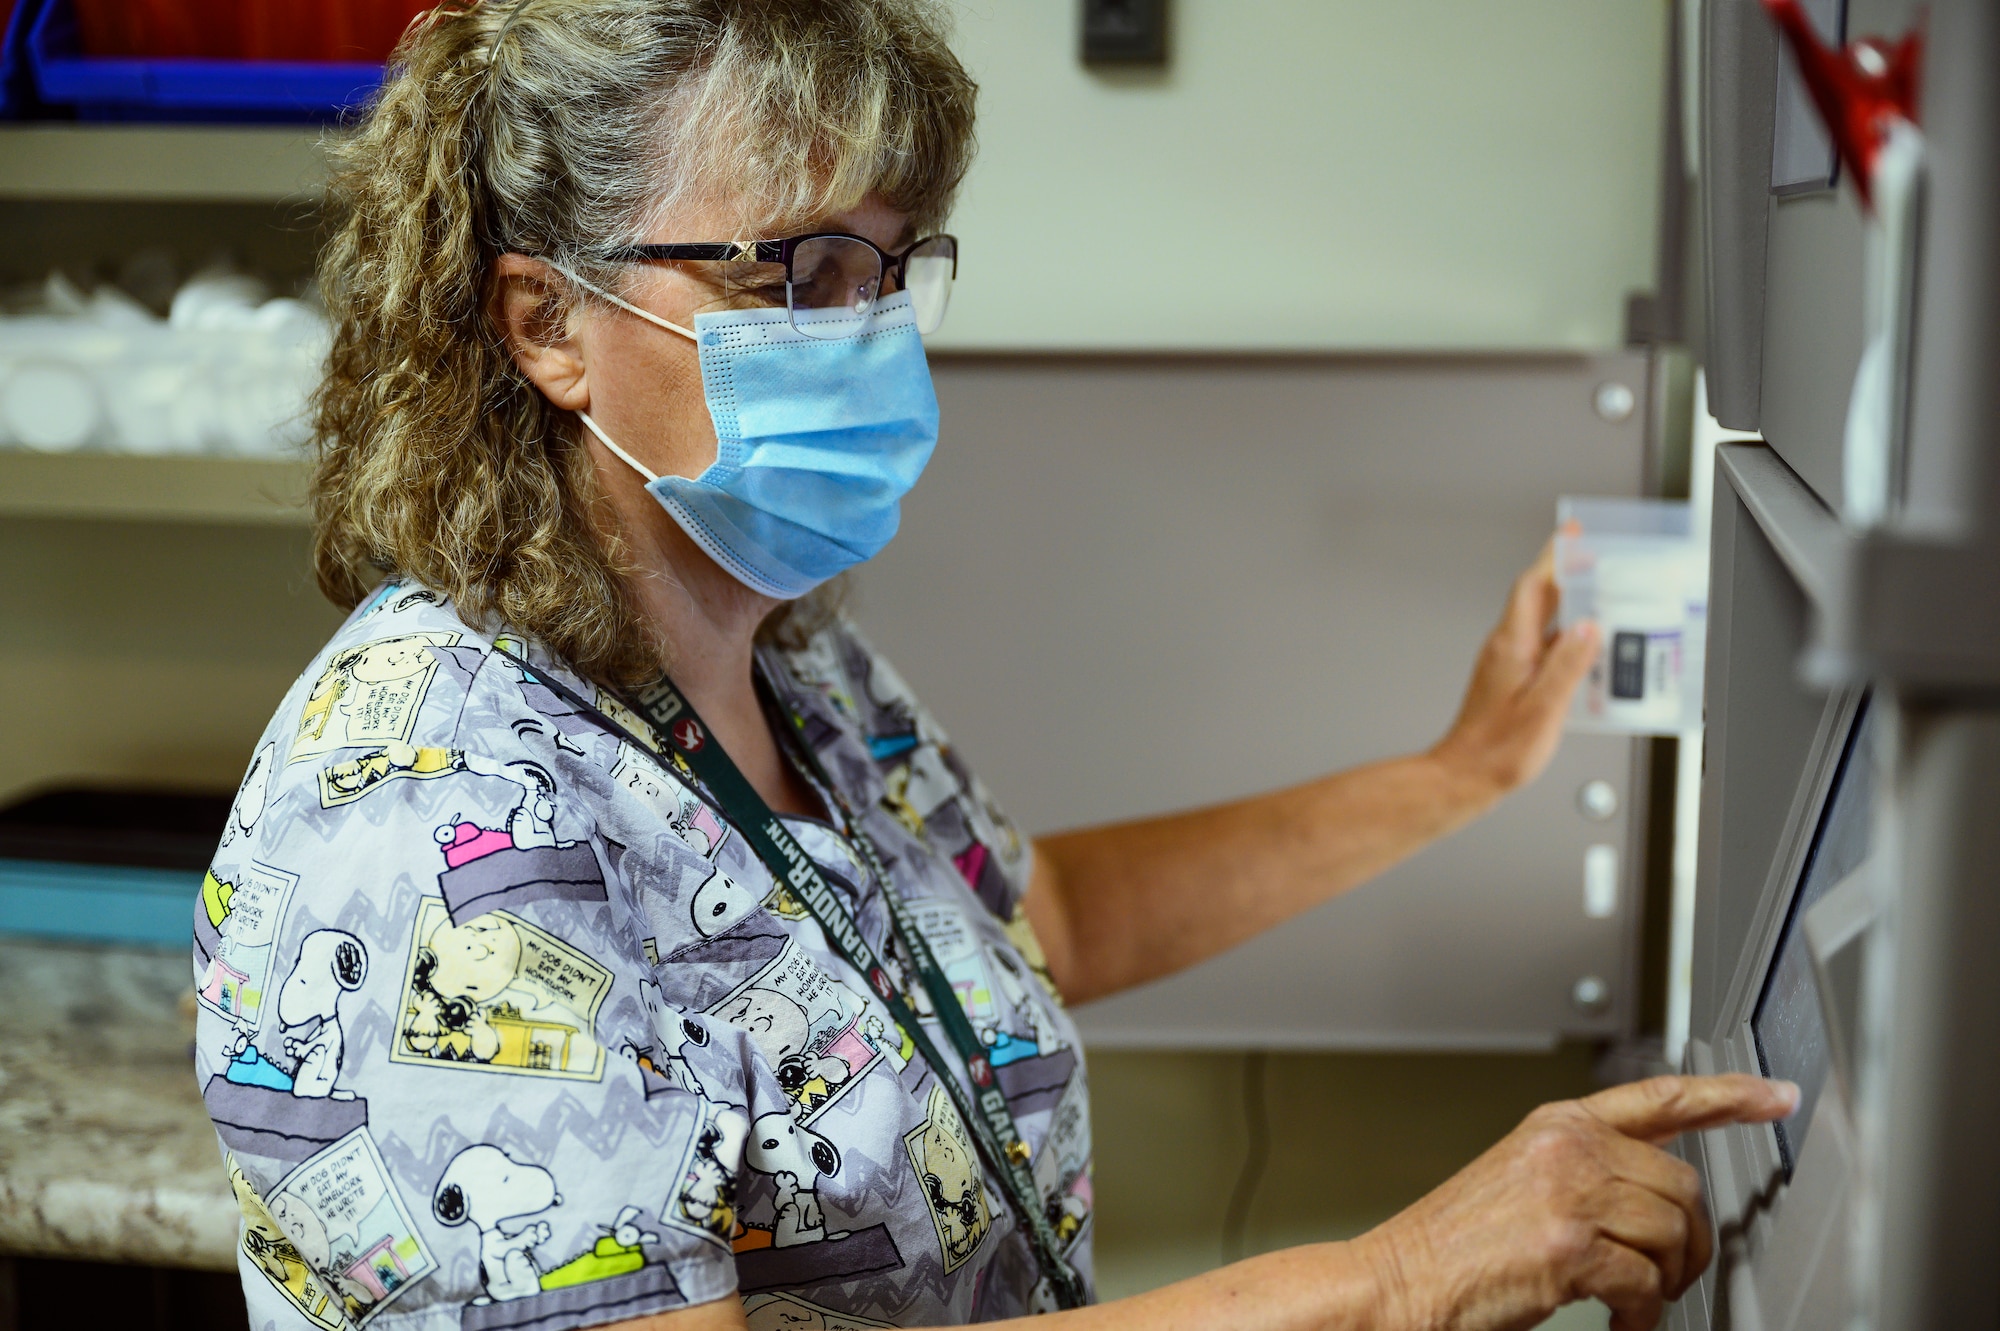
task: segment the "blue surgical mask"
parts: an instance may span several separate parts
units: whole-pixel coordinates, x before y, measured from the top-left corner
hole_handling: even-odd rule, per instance
[[[880,552],[898,530],[901,499],[914,485],[936,447],[940,411],[907,292],[877,301],[864,331],[840,338],[813,338],[796,331],[783,308],[699,314],[693,332],[571,277],[631,313],[696,342],[706,400],[720,443],[717,460],[696,478],[655,475],[622,448],[586,413],[578,413],[593,435],[646,478],[647,488],[696,544],[751,589],[781,599],[795,598]],[[799,318],[853,319],[836,310],[799,314]]]

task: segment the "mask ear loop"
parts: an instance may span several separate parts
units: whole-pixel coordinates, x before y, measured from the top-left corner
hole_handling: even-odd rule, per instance
[[[658,481],[660,476],[648,468],[617,444],[594,420],[587,412],[579,410],[575,413],[594,436],[614,454],[640,474],[649,485]]]
[[[628,302],[613,294],[583,279],[566,266],[551,260],[543,260],[580,287],[640,318],[669,331],[698,342],[697,335],[685,328]],[[576,411],[578,416],[593,435],[610,451],[640,474],[649,485],[658,481],[660,476],[640,462],[620,446],[584,411]]]

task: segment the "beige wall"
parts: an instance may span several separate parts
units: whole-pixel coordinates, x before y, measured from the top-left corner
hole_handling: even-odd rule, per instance
[[[1516,1124],[1536,1104],[1593,1091],[1588,1049],[1569,1045],[1549,1055],[1272,1054],[1265,1070],[1272,1150],[1247,1217],[1245,1254],[1296,1244],[1352,1237],[1386,1219],[1456,1171]],[[1222,1259],[1224,1214],[1246,1157],[1244,1054],[1115,1052],[1092,1055],[1090,1066],[1097,1139],[1097,1258],[1100,1286],[1106,1298],[1137,1292],[1214,1267]],[[1576,1331],[1606,1325],[1603,1309],[1593,1305],[1567,1310],[1549,1325]]]
[[[0,733],[6,736],[0,774],[0,799],[58,778],[231,789],[240,777],[252,747],[284,691],[341,619],[319,596],[308,574],[305,528],[0,518]]]
[[[1077,60],[1077,0],[967,0],[959,4],[956,47],[981,84],[980,153],[953,224],[966,244],[953,311],[937,345],[970,348],[1138,347],[1599,350],[1620,344],[1625,293],[1651,286],[1658,140],[1668,10],[1657,0],[1173,0],[1172,62],[1164,72],[1092,72]]]
[[[935,343],[955,349],[1604,350],[1620,345],[1625,294],[1650,286],[1668,0],[1172,0],[1172,61],[1164,71],[1093,72],[1077,59],[1077,0],[956,0],[956,48],[981,84],[979,153],[952,225],[966,243],[953,313]],[[0,198],[73,201],[0,211],[0,279],[37,280],[57,261],[78,270],[131,252],[133,231],[197,264],[222,247],[287,278],[302,273],[315,224],[303,202],[321,171],[310,135],[284,129],[41,127],[0,132]]]

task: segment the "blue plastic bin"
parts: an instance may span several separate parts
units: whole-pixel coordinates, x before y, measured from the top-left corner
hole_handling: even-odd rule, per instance
[[[0,859],[0,934],[175,950],[191,948],[193,915],[202,885],[202,874],[182,870]]]
[[[27,37],[27,58],[41,102],[69,110],[84,120],[312,122],[333,120],[360,108],[379,87],[385,72],[380,64],[348,63],[267,62],[184,58],[96,58],[80,53],[75,15],[69,0],[46,0]]]
[[[186,949],[190,947],[205,868],[226,823],[230,801],[226,795],[137,788],[100,789],[68,787],[44,791],[0,807],[0,934],[100,943]]]
[[[0,120],[20,117],[33,102],[31,74],[27,66],[25,50],[27,34],[42,0],[14,0],[10,9],[0,0],[0,9],[5,11],[5,21],[0,23]]]

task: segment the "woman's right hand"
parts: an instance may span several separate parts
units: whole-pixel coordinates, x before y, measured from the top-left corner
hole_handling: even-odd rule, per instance
[[[1391,1305],[1376,1325],[1490,1331],[1534,1327],[1562,1304],[1595,1297],[1613,1310],[1612,1331],[1650,1331],[1668,1303],[1692,1285],[1711,1259],[1712,1241],[1695,1170],[1659,1148],[1681,1133],[1731,1123],[1781,1119],[1797,1106],[1797,1087],[1744,1075],[1711,1077],[1668,1076],[1616,1087],[1581,1100],[1547,1104],[1530,1113],[1513,1132],[1437,1189],[1357,1243],[1368,1248]]]
[[[1315,1244],[1263,1254],[1148,1293],[1032,1321],[1034,1325],[1100,1331],[1204,1331],[1219,1326],[1269,1331],[1361,1325],[1375,1331],[1528,1331],[1563,1304],[1595,1296],[1612,1308],[1614,1331],[1646,1331],[1656,1325],[1666,1301],[1681,1294],[1708,1264],[1712,1245],[1694,1170],[1658,1148],[1684,1131],[1781,1118],[1797,1106],[1797,1087],[1746,1076],[1662,1077],[1539,1108],[1496,1146],[1394,1219],[1352,1242]],[[704,1305],[623,1324],[605,1331],[748,1331],[740,1302],[726,1297]]]

